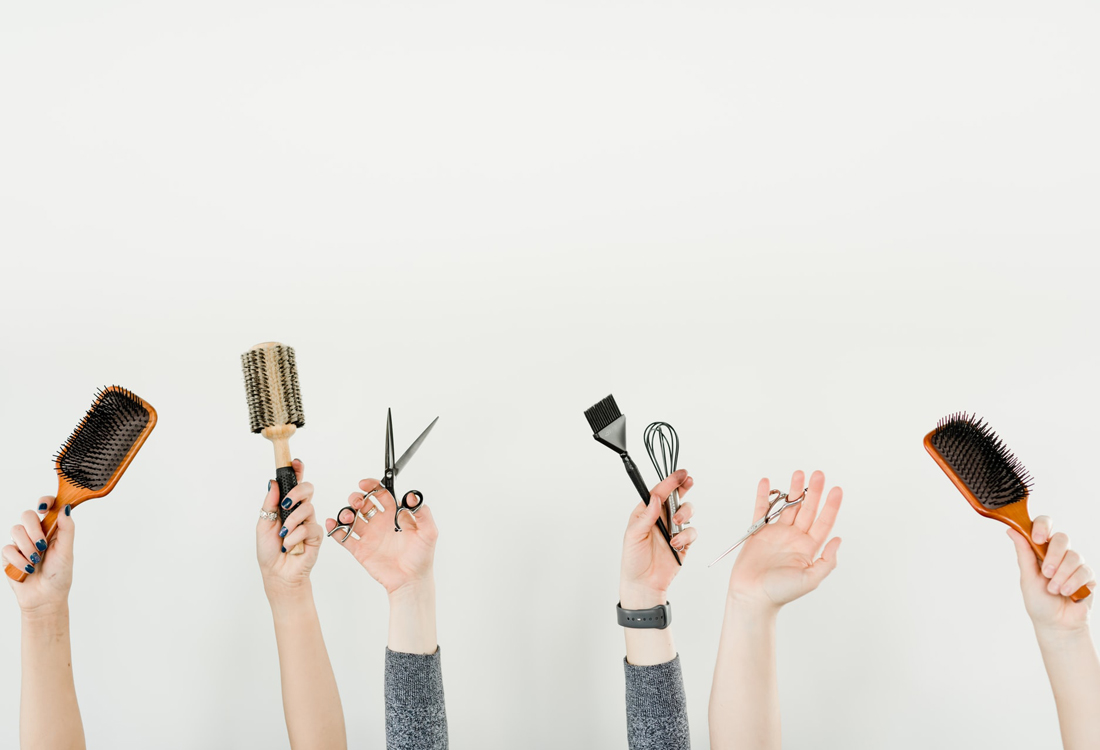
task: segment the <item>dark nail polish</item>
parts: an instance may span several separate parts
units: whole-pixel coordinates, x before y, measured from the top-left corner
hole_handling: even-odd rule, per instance
[[[287,534],[288,533],[288,529],[284,526],[281,530],[279,534],[280,538],[284,538]]]
[[[66,516],[70,516],[71,512],[71,505],[67,504],[64,508],[64,512]]]
[[[35,545],[39,551],[45,552],[47,548],[47,544],[44,539],[36,542]]]
[[[25,571],[29,574],[31,574],[35,572],[35,568],[31,565],[27,565],[26,567],[25,565]]]
[[[282,553],[286,553],[287,551],[284,545],[281,549]]]
[[[41,559],[37,553],[32,553],[29,558],[31,563],[35,565],[40,563]]]
[[[46,503],[41,503],[38,507],[39,512],[44,512],[48,509],[46,508],[48,507]]]
[[[291,498],[287,497],[282,501],[281,506],[282,504],[283,509],[288,508],[291,506],[292,502]]]
[[[270,481],[272,480],[268,480],[267,485],[267,490],[270,491],[272,482]]]

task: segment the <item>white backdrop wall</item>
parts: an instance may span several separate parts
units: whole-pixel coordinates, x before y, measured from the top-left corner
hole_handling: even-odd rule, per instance
[[[254,558],[253,524],[272,466],[270,445],[249,433],[238,355],[255,342],[277,339],[297,347],[307,424],[292,444],[329,515],[380,465],[385,407],[393,406],[399,444],[442,417],[400,485],[423,489],[439,520],[439,624],[453,748],[625,747],[621,634],[613,620],[621,533],[635,498],[617,459],[592,441],[581,411],[612,391],[628,417],[635,456],[643,464],[641,429],[656,418],[675,424],[692,474],[700,540],[671,592],[696,746],[707,747],[706,707],[729,565],[704,566],[748,525],[756,479],[818,468],[846,489],[839,568],[821,589],[782,613],[779,663],[785,739],[791,748],[1055,747],[1055,709],[1018,591],[1013,549],[1000,526],[977,517],[923,451],[919,440],[942,414],[966,408],[986,416],[1038,478],[1031,508],[1051,515],[1092,561],[1100,560],[1100,510],[1089,489],[1095,480],[1100,165],[1096,4],[936,2],[887,10],[881,3],[393,3],[217,2],[4,4],[0,11],[0,230],[6,519],[56,488],[50,458],[101,384],[123,383],[158,407],[161,422],[116,492],[77,511],[77,571],[71,597],[74,668],[90,748],[285,748],[274,637]],[[385,596],[335,542],[326,542],[312,580],[354,747],[382,747]],[[0,609],[0,746],[17,745],[19,616],[11,598]]]

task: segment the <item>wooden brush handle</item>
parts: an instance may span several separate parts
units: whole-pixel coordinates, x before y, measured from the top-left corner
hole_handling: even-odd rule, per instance
[[[1032,540],[1032,521],[1028,516],[1025,508],[1025,513],[1004,514],[1000,519],[1025,537],[1035,553],[1040,564],[1044,561],[1048,550],[1049,543],[1037,544]],[[1078,602],[1090,596],[1091,592],[1087,586],[1083,586],[1069,597],[1073,602]]]

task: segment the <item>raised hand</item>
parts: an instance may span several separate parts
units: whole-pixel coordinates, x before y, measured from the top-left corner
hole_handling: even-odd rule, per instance
[[[21,609],[25,612],[61,611],[67,609],[67,600],[72,581],[73,553],[75,525],[67,509],[57,517],[58,532],[48,548],[45,540],[46,530],[42,527],[40,516],[46,514],[57,500],[54,496],[41,497],[34,511],[25,511],[20,518],[20,524],[11,529],[12,544],[3,547],[2,554],[4,561],[29,574],[21,584],[8,579]]]
[[[1037,544],[1049,543],[1047,554],[1041,566],[1032,549],[1023,536],[1009,528],[1008,533],[1016,548],[1021,575],[1021,586],[1026,610],[1037,628],[1068,630],[1088,629],[1089,615],[1096,594],[1077,602],[1072,601],[1069,596],[1085,585],[1096,591],[1096,575],[1079,553],[1070,548],[1070,538],[1064,533],[1053,533],[1053,521],[1048,516],[1039,516],[1033,520],[1032,539]]]
[[[843,493],[839,486],[830,489],[824,506],[818,512],[825,484],[824,474],[816,470],[812,476],[803,502],[784,511],[777,520],[767,525],[745,542],[732,569],[729,585],[729,597],[741,606],[775,610],[815,589],[836,566],[841,538],[828,539],[841,505]],[[759,520],[768,510],[770,481],[765,477],[758,485],[753,521]],[[792,477],[789,497],[794,499],[803,493],[805,479],[804,472],[796,471]]]
[[[295,458],[293,465],[298,483],[285,498],[279,497],[278,483],[271,480],[262,505],[263,511],[275,514],[275,520],[259,519],[257,523],[257,557],[268,596],[286,593],[308,586],[310,573],[317,560],[322,537],[321,527],[316,521],[316,512],[312,503],[313,485],[304,481],[304,464]],[[291,507],[301,503],[286,520],[285,524],[277,519],[279,506]],[[288,554],[299,542],[304,542],[304,553],[300,555]]]
[[[656,523],[664,511],[664,505],[672,491],[678,488],[682,499],[695,483],[686,470],[680,469],[651,489],[649,505],[639,502],[632,512],[624,536],[620,583],[620,595],[632,600],[638,593],[650,599],[663,597],[681,568],[676,561]],[[677,549],[682,561],[697,536],[695,528],[687,528],[672,538],[672,545]],[[694,511],[691,503],[683,503],[673,520],[679,524],[690,521]],[[645,605],[647,607],[665,603],[662,599]],[[635,608],[625,601],[623,607]]]
[[[368,572],[379,583],[391,594],[405,586],[432,579],[434,552],[439,533],[429,506],[425,503],[414,513],[402,512],[400,521],[402,532],[395,531],[394,516],[397,505],[392,497],[376,479],[365,479],[358,483],[363,492],[351,493],[347,504],[364,514],[377,507],[371,500],[375,500],[383,507],[368,520],[358,513],[354,519],[352,533],[342,544]],[[326,533],[337,526],[336,520],[330,518],[325,521]],[[350,511],[344,510],[340,523],[351,523]],[[337,532],[336,539],[342,538],[342,532]],[[366,498],[366,493],[373,493],[371,498]]]

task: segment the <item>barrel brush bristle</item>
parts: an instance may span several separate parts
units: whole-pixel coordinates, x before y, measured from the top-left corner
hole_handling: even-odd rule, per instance
[[[955,474],[967,487],[984,507],[991,509],[1000,508],[1026,498],[1034,481],[1023,465],[984,421],[963,411],[941,419],[930,437],[930,442]]]
[[[292,347],[276,343],[270,343],[257,346],[241,355],[252,433],[262,433],[265,428],[291,424],[301,428],[305,423],[294,352]]]
[[[144,431],[150,419],[150,413],[145,403],[133,393],[118,386],[111,386],[97,391],[95,401],[55,456],[56,471],[65,481],[84,489],[98,491],[107,485]]]

